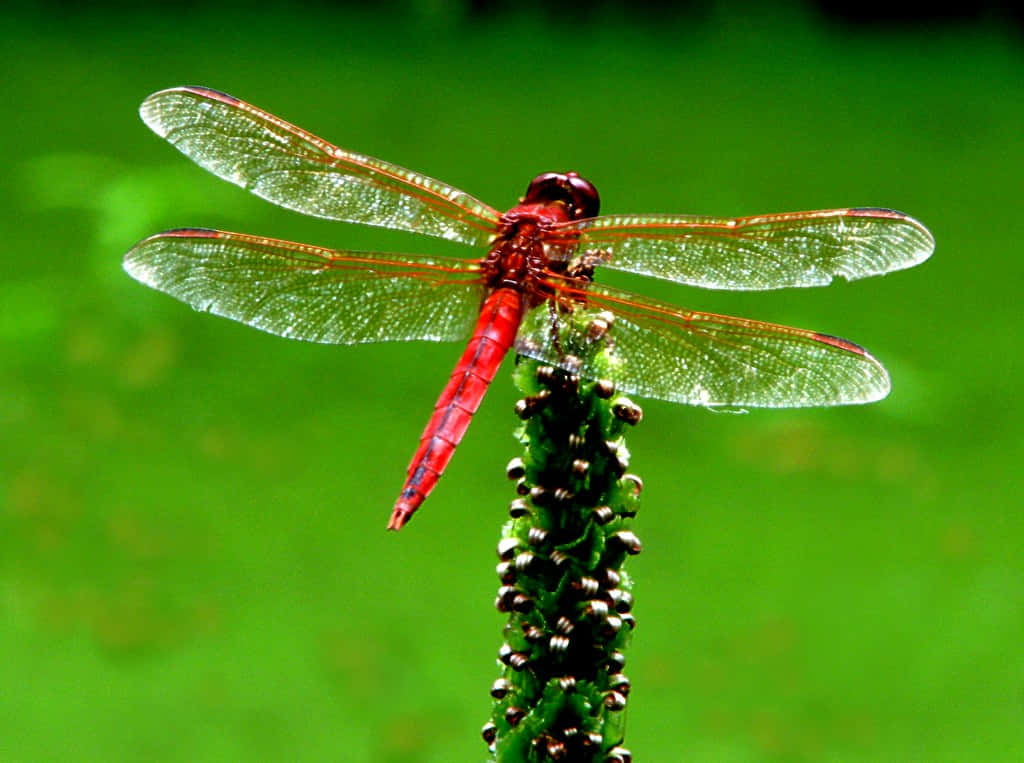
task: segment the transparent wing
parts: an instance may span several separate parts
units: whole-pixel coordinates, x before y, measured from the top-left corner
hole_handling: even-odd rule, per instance
[[[575,332],[558,350],[553,342],[551,304],[544,304],[528,313],[517,337],[517,352],[575,371],[588,378],[610,378],[622,392],[700,406],[771,407],[800,407],[866,403],[886,397],[890,388],[889,377],[880,363],[859,346],[845,340],[815,332],[727,316],[684,310],[606,287],[591,285],[584,293],[561,284],[563,297],[586,300],[586,316],[595,311],[611,311],[616,317],[607,335],[612,346],[608,362],[586,360],[588,352],[577,353],[583,365],[565,355],[567,347],[587,341],[576,315],[558,322],[574,324]]]
[[[562,224],[552,236],[565,235],[568,242],[578,231],[580,250],[602,249],[611,252],[606,267],[706,288],[733,290],[757,290],[828,285],[837,275],[852,280],[914,266],[931,256],[935,241],[923,225],[901,212],[877,208],[852,208],[759,216],[733,219],[692,216],[605,216]]]
[[[236,320],[267,332],[294,339],[333,344],[412,340],[455,340],[469,336],[477,316],[483,292],[475,262],[424,256],[345,252],[243,234],[203,229],[179,229],[161,233],[140,241],[124,258],[124,269],[138,281],[176,297],[197,309]]]
[[[144,100],[139,113],[150,128],[203,168],[280,206],[313,216],[425,234],[478,246],[486,246],[500,216],[495,210],[467,194],[432,179],[386,162],[343,150],[287,122],[231,96],[207,88],[183,87],[156,92]]]

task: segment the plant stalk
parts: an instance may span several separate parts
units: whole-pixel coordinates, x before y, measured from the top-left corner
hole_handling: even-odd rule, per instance
[[[575,373],[520,357],[514,380],[524,395],[515,408],[522,422],[516,434],[526,450],[509,464],[507,473],[517,489],[498,547],[500,586],[495,607],[509,615],[499,656],[503,675],[492,685],[493,712],[482,733],[496,761],[506,763],[529,761],[631,761],[631,753],[623,747],[624,713],[630,690],[623,656],[634,628],[632,582],[623,568],[624,561],[642,549],[630,526],[642,487],[641,479],[627,472],[629,457],[622,432],[642,419],[641,409],[628,399],[617,395],[611,382],[582,380]],[[581,316],[568,323],[590,322],[585,327],[565,325],[561,340],[571,367],[574,359],[590,370],[613,361],[613,345],[605,336],[611,316],[600,314],[596,318]]]

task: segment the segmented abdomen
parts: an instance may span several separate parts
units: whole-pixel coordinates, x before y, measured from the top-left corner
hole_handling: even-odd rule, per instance
[[[474,333],[435,406],[434,412],[421,437],[420,445],[409,466],[406,481],[394,508],[387,528],[397,530],[403,526],[433,489],[463,436],[502,360],[512,345],[523,315],[524,301],[519,291],[502,288],[491,293],[484,302]]]

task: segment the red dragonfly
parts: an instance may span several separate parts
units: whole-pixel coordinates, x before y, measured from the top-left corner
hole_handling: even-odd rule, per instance
[[[595,265],[711,289],[752,290],[826,285],[837,275],[850,280],[914,266],[930,256],[935,242],[925,227],[901,212],[878,208],[851,208],[730,219],[682,215],[600,215],[596,188],[574,172],[538,174],[517,205],[503,213],[457,189],[396,165],[341,149],[265,111],[223,93],[195,86],[158,91],[144,101],[139,112],[149,127],[200,166],[280,206],[317,217],[418,233],[475,246],[479,254],[469,259],[335,250],[246,234],[195,228],[169,230],[144,239],[127,253],[123,265],[130,275],[193,306],[287,338],[338,344],[408,340],[470,340],[435,407],[390,518],[389,529],[400,529],[435,487],[508,349],[590,377],[610,377],[620,391],[700,406],[785,407],[865,403],[885,397],[890,386],[886,370],[860,346],[834,336],[762,322],[685,310],[592,282]],[[564,354],[556,337],[559,318],[585,306],[614,314],[615,369],[594,369]]]

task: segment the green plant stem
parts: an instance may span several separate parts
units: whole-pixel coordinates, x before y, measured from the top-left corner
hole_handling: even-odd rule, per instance
[[[521,358],[514,379],[525,396],[516,406],[523,423],[517,433],[526,450],[509,464],[508,476],[516,481],[517,497],[510,505],[511,520],[503,527],[497,572],[502,583],[495,605],[509,616],[499,657],[504,673],[490,689],[496,703],[483,735],[498,763],[553,760],[590,761],[628,761],[632,756],[623,746],[624,712],[631,685],[624,674],[624,652],[634,628],[632,582],[622,567],[626,557],[640,552],[640,543],[629,527],[642,485],[639,478],[626,472],[629,457],[622,430],[640,421],[641,410],[604,381],[582,381],[575,374]],[[602,342],[581,351],[599,353],[608,351]]]

